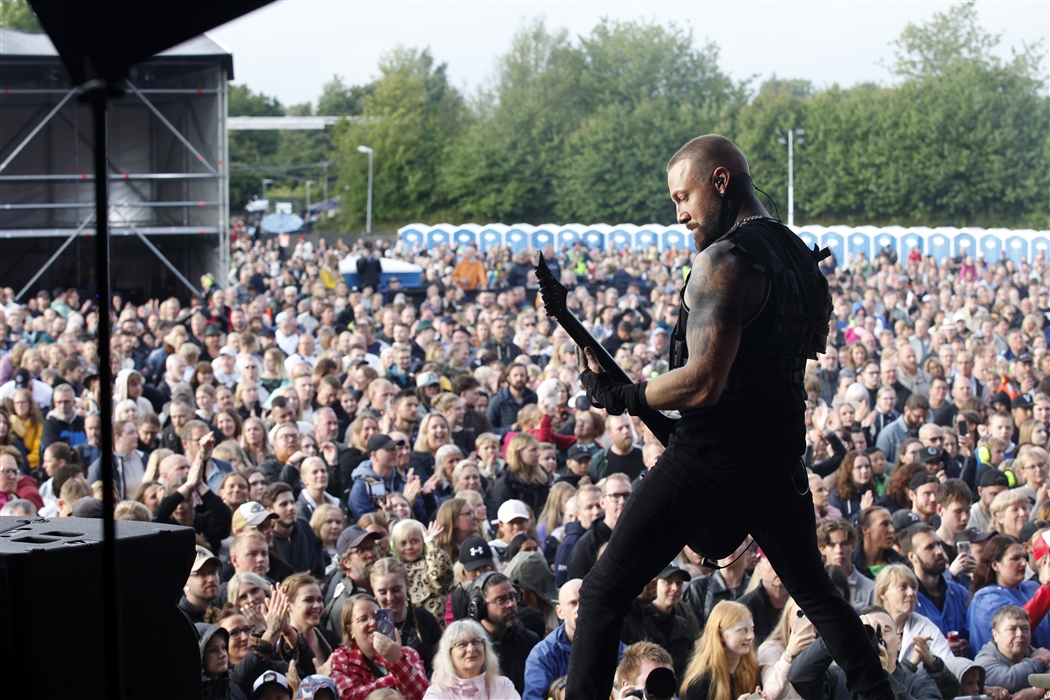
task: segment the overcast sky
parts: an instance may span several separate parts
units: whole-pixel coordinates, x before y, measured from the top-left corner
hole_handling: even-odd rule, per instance
[[[649,20],[691,27],[698,44],[708,38],[720,47],[720,67],[737,80],[753,75],[809,79],[819,88],[833,84],[848,86],[867,81],[889,83],[892,77],[880,62],[889,63],[893,56],[892,44],[909,22],[919,23],[954,4],[946,2],[839,1],[835,2],[607,2],[354,2],[347,0],[282,0],[208,33],[234,53],[235,81],[279,99],[285,105],[317,100],[324,83],[337,73],[352,85],[374,80],[380,55],[398,45],[430,49],[437,62],[447,62],[451,83],[469,93],[492,77],[496,58],[506,51],[515,32],[536,17],[544,17],[549,28],[566,28],[574,36],[588,33],[602,17],[623,20]],[[1050,29],[1050,4],[1046,0],[1018,1],[981,0],[977,5],[982,26],[1002,35],[1002,54],[1024,42],[1041,41],[1045,57]]]

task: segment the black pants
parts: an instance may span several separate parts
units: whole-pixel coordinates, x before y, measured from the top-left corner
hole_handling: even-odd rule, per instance
[[[893,698],[890,686],[878,656],[852,606],[837,593],[824,568],[817,545],[812,502],[804,469],[797,458],[776,460],[748,457],[744,445],[735,463],[711,464],[675,448],[675,439],[655,467],[641,481],[619,517],[607,549],[584,580],[569,667],[568,700],[607,700],[615,671],[620,630],[633,598],[682,550],[693,534],[718,518],[736,519],[746,526],[797,603],[815,625],[848,678],[850,689],[868,700]]]

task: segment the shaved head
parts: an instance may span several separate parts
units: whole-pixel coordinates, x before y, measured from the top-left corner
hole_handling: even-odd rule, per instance
[[[676,220],[691,231],[697,251],[702,251],[723,235],[741,218],[750,215],[769,216],[755,196],[750,177],[748,163],[742,152],[727,138],[713,133],[692,139],[678,150],[667,164],[669,194],[676,207]]]
[[[746,158],[740,149],[729,139],[717,134],[709,134],[694,138],[681,147],[671,158],[667,165],[667,173],[680,162],[687,161],[693,169],[693,175],[703,180],[711,178],[716,168],[723,167],[731,171],[730,178],[732,174],[742,173],[748,175],[748,178],[740,178],[740,180],[749,180],[749,167]]]

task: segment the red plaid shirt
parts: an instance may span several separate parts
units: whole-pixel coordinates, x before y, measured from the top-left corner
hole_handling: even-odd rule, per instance
[[[378,653],[372,663],[387,671],[387,675],[377,678],[365,661],[362,653],[356,646],[349,648],[341,646],[332,653],[332,669],[331,676],[335,681],[339,691],[339,700],[364,700],[372,691],[382,688],[392,688],[397,690],[408,700],[421,700],[429,685],[420,656],[414,649],[403,645],[401,659],[396,663],[391,665]]]

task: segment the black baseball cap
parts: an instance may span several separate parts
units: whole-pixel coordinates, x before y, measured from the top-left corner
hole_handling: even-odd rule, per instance
[[[988,469],[981,477],[978,485],[981,487],[1000,486],[1009,487],[1010,486],[1008,478],[1004,473],[993,469]]]
[[[592,456],[589,450],[585,447],[579,444],[575,444],[568,450],[566,458],[572,460],[591,459]]]
[[[925,464],[942,460],[944,456],[943,452],[937,448],[932,446],[922,448],[919,454],[919,459],[921,463]],[[916,480],[913,477],[913,482]]]
[[[366,454],[370,454],[374,451],[391,449],[404,444],[404,440],[393,440],[390,436],[383,434],[374,434],[369,439],[366,445]]]
[[[476,536],[468,537],[460,546],[459,555],[459,560],[463,565],[466,571],[474,571],[483,566],[496,567],[491,548],[483,538]]]
[[[24,368],[17,368],[13,375],[14,384],[16,388],[28,388],[31,386],[32,376],[28,370]]]
[[[1024,408],[1030,408],[1034,406],[1032,399],[1028,394],[1020,394],[1011,401],[1011,409]],[[1020,357],[1017,361],[1023,361]]]
[[[932,483],[936,484],[939,483],[937,477],[926,471],[920,471],[914,476],[909,483],[909,489],[914,490],[924,485]],[[923,450],[923,457],[927,456]],[[936,448],[926,448],[928,449],[932,449],[936,450]],[[938,451],[938,456],[940,456]]]
[[[690,573],[680,567],[673,561],[658,574],[657,579],[665,580],[676,574],[681,574],[684,578],[684,582],[688,582],[692,579]]]
[[[967,541],[973,543],[981,543],[990,539],[999,533],[992,531],[982,531],[975,528],[968,528],[959,535],[957,541]]]
[[[209,323],[206,327],[204,335],[205,337],[222,335],[222,331],[217,325],[213,323]]]
[[[1016,361],[1019,362],[1033,363],[1034,361],[1033,357],[1029,352],[1024,352],[1017,356]]]

